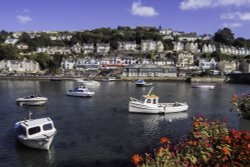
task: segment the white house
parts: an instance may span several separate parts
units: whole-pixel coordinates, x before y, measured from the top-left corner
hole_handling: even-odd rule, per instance
[[[96,46],[96,52],[99,53],[108,53],[110,50],[110,44],[108,43],[97,43]]]
[[[181,52],[178,54],[177,65],[175,66],[182,68],[188,68],[192,66],[193,66],[194,62],[194,55],[192,53],[188,52]]]
[[[18,39],[14,38],[7,38],[4,43],[6,44],[10,44],[13,45],[17,43],[18,41]]]
[[[94,47],[94,43],[84,43],[82,47],[82,50],[84,54],[94,53],[95,48]]]
[[[208,69],[214,70],[216,67],[217,63],[213,57],[212,59],[208,60],[210,59],[199,59],[199,68],[203,70]]]
[[[184,34],[178,36],[178,41],[195,41],[199,38],[198,37],[196,33],[188,33]]]
[[[78,70],[84,70],[82,71],[89,70],[98,70],[100,67],[100,60],[98,60],[90,58],[86,58],[82,59],[77,59],[77,60],[75,64],[75,68]]]
[[[118,42],[118,50],[123,51],[137,51],[138,46],[137,46],[136,42]]]
[[[164,46],[162,42],[160,41],[146,40],[142,40],[141,43],[141,51],[144,52],[154,51],[158,52],[162,52],[164,50]]]
[[[80,44],[78,43],[74,45],[70,48],[72,52],[77,53],[81,53],[82,52],[82,48]]]
[[[64,69],[74,69],[75,65],[75,61],[73,60],[63,59],[61,63],[61,68]]]
[[[218,69],[222,72],[227,74],[228,73],[232,73],[230,72],[236,71],[238,64],[237,62],[233,61],[229,62],[231,61],[224,61],[226,60],[218,62]]]
[[[185,45],[185,49],[183,50],[190,52],[195,53],[199,52],[198,47],[198,43],[196,42],[187,42]]]
[[[216,51],[216,46],[212,44],[204,44],[202,47],[202,53],[211,53],[215,51]]]
[[[173,42],[174,46],[174,49],[172,50],[179,52],[179,51],[183,51],[184,49],[184,43],[180,42]]]
[[[21,50],[25,50],[29,48],[29,46],[23,43],[19,43],[21,44],[17,44],[16,47]]]
[[[0,64],[1,64],[3,70],[9,72],[26,73],[35,73],[40,72],[40,68],[39,64],[36,61],[24,59],[22,60],[2,60]]]

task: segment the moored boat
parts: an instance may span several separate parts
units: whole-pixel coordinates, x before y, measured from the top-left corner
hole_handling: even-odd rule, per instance
[[[76,79],[76,82],[84,85],[100,85],[100,82],[93,80],[86,80],[80,79]]]
[[[90,97],[94,95],[96,93],[92,91],[91,91],[86,87],[82,85],[81,85],[76,88],[72,90],[68,90],[70,91],[66,92],[66,95],[70,96],[85,97]]]
[[[193,87],[191,88],[199,88],[210,89],[214,89],[215,87],[215,85],[207,84],[195,84],[191,86]]]
[[[32,119],[30,118],[27,120],[20,121],[15,124],[15,131],[17,140],[21,143],[29,147],[34,148],[40,149],[49,150],[50,147],[56,133],[56,128],[55,130],[54,124],[51,118],[47,117],[48,118]]]
[[[129,106],[129,112],[140,113],[152,113],[157,114],[164,113],[162,114],[171,113],[182,112],[188,110],[189,105],[188,107],[187,103],[173,102],[175,103],[159,103],[159,96],[158,96],[151,94],[153,87],[152,87],[146,96],[144,94],[140,100],[136,99],[137,98],[130,97]]]
[[[35,105],[33,106],[38,105],[43,105],[47,103],[48,99],[48,98],[40,96],[41,95],[29,95],[31,96],[21,97],[16,100],[17,104],[22,105]]]
[[[108,82],[112,82],[117,80],[116,77],[106,77],[108,78],[104,78],[103,81]]]
[[[135,81],[136,86],[138,87],[142,87],[153,86],[153,83],[148,83],[143,80],[143,79],[139,79]]]

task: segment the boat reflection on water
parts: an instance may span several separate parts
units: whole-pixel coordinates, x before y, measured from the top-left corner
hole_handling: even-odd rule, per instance
[[[176,121],[180,120],[184,120],[188,118],[188,113],[186,112],[180,112],[178,113],[160,114],[154,115],[156,114],[129,114],[129,120],[131,124],[133,124],[138,121],[142,121],[145,133],[154,133],[158,131],[157,129],[159,128],[159,124],[163,123],[170,124],[175,122]]]
[[[16,144],[16,151],[20,161],[21,166],[39,166],[43,167],[50,166],[55,166],[56,162],[55,155],[55,150],[53,146],[47,151],[35,149],[31,149],[23,145],[17,141]]]
[[[242,130],[250,132],[250,119],[247,119],[241,116],[239,118],[239,130]]]

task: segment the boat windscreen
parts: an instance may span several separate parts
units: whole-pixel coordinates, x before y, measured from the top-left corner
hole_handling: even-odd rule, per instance
[[[30,136],[31,135],[41,132],[39,131],[41,131],[40,126],[35,126],[37,127],[33,127],[28,130]]]
[[[43,130],[45,131],[53,129],[53,127],[51,123],[49,123],[44,125],[43,126]]]
[[[16,129],[17,136],[18,135],[22,135],[26,136],[26,129],[22,126],[18,126]]]

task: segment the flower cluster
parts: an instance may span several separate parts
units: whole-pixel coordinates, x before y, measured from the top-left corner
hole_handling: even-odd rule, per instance
[[[232,95],[231,99],[231,103],[232,103],[236,111],[240,113],[241,114],[246,117],[250,117],[250,94],[244,94],[238,97],[237,95]]]
[[[144,158],[137,154],[132,157],[132,162],[138,167],[165,167],[172,166],[170,167],[188,166],[192,167],[205,166],[246,166],[250,164],[250,133],[235,130],[231,130],[227,129],[225,123],[217,122],[212,122],[202,117],[197,117],[199,118],[194,118],[191,134],[186,138],[182,139],[177,145],[171,147],[171,143],[168,138],[164,137],[160,139],[160,147],[154,150],[154,154],[146,154]]]

